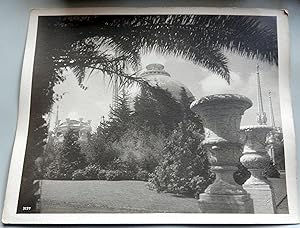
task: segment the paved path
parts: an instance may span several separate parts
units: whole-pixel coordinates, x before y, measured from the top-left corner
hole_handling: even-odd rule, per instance
[[[287,196],[286,187],[286,183],[285,178],[269,178],[269,180],[270,180],[274,190],[275,200],[276,204],[278,204],[280,203],[277,208],[277,213],[280,214],[284,214],[288,213],[288,202],[286,196]]]

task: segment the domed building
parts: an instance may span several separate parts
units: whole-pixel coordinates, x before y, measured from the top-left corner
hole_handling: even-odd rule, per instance
[[[54,131],[54,140],[60,142],[64,141],[64,137],[68,130],[73,130],[78,137],[78,140],[83,142],[86,141],[87,141],[87,134],[91,132],[92,131],[91,124],[91,120],[86,121],[83,121],[83,118],[78,119],[80,120],[75,120],[68,118],[67,117],[66,121],[61,123],[60,121],[57,121]]]
[[[156,87],[156,86],[161,88],[171,93],[171,94],[176,100],[180,100],[181,99],[181,95],[180,95],[183,88],[184,88],[186,92],[188,97],[194,100],[194,97],[190,90],[183,84],[180,82],[172,78],[170,74],[164,70],[164,65],[156,63],[152,64],[150,64],[146,66],[146,70],[141,73],[140,76],[141,77],[147,81],[150,85]]]

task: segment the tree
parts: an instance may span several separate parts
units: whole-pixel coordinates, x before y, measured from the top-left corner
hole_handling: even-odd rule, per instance
[[[213,174],[210,172],[208,159],[205,150],[200,145],[204,137],[199,128],[190,120],[183,120],[174,131],[172,135],[168,138],[167,143],[163,152],[163,158],[161,163],[157,167],[149,180],[151,187],[159,191],[164,191],[198,197],[199,193],[203,192],[209,184],[211,184],[213,180]]]
[[[123,89],[120,94],[116,97],[114,99],[114,106],[111,107],[109,115],[109,119],[106,123],[105,128],[103,128],[103,132],[105,136],[106,141],[114,142],[114,141],[118,140],[127,129],[131,121],[132,110],[130,108],[129,100],[129,96],[127,92]]]
[[[185,120],[189,120],[193,122],[199,129],[203,129],[201,133],[204,133],[203,128],[202,121],[190,108],[191,103],[195,100],[194,99],[193,97],[188,97],[187,93],[184,87],[182,87],[180,94],[180,103],[182,111],[182,121]]]
[[[155,50],[163,54],[168,54],[180,56],[193,62],[198,65],[202,65],[225,78],[229,81],[229,70],[227,66],[228,60],[221,50],[225,48],[251,58],[257,58],[277,63],[277,48],[276,27],[275,18],[266,17],[233,16],[185,15],[130,15],[126,16],[116,16],[54,17],[45,19],[47,24],[44,29],[51,34],[55,33],[57,39],[63,39],[71,44],[74,49],[64,51],[65,63],[84,67],[89,65],[95,68],[99,68],[97,62],[101,61],[103,65],[109,62],[104,59],[109,55],[99,47],[104,46],[110,46],[122,54],[121,59],[126,58],[129,63],[135,66],[139,65],[139,59],[141,50],[146,51]],[[65,33],[71,31],[77,35],[66,38]],[[92,55],[86,59],[85,53],[95,53],[96,49],[98,56]],[[77,50],[80,49],[83,55],[79,56]],[[118,32],[115,32],[114,28],[118,28]]]
[[[160,128],[162,127],[162,123],[159,117],[159,113],[157,109],[155,108],[157,103],[157,100],[153,97],[151,92],[148,90],[142,88],[140,94],[135,98],[134,103],[134,109],[135,111],[133,115],[134,122],[138,129],[139,128],[148,128],[150,132],[157,133]]]
[[[99,126],[96,133],[94,133],[91,139],[91,145],[94,153],[93,154],[92,163],[96,164],[104,168],[114,160],[118,158],[119,154],[112,148],[112,142],[106,139],[106,135],[103,133],[103,129]]]
[[[55,141],[55,137],[52,133],[51,136],[50,136],[43,154],[43,170],[42,177],[46,179],[55,179],[58,177],[59,169],[59,160],[62,149],[62,143],[58,142]]]
[[[64,137],[64,139],[59,161],[59,174],[58,179],[65,179],[70,180],[72,179],[72,175],[75,170],[81,169],[85,167],[87,165],[85,156],[82,152],[81,154],[81,149],[80,145],[78,141],[78,135],[75,131],[71,130],[69,130]]]
[[[228,60],[221,50],[225,48],[251,58],[256,58],[277,64],[277,57],[276,18],[236,16],[180,15],[140,15],[136,16],[128,15],[107,16],[68,16],[40,17],[39,22],[34,66],[33,70],[32,95],[28,139],[23,169],[18,207],[18,212],[22,212],[23,205],[31,206],[34,213],[35,203],[33,181],[41,177],[41,173],[37,171],[34,162],[43,152],[48,132],[47,125],[43,116],[48,113],[55,101],[55,95],[53,89],[55,85],[65,80],[64,70],[72,69],[76,75],[80,86],[86,89],[82,82],[91,74],[86,74],[86,69],[101,71],[123,86],[136,82],[145,86],[145,82],[134,75],[127,74],[125,65],[137,69],[139,65],[141,49],[145,52],[155,50],[163,54],[169,54],[182,57],[207,68],[220,75],[229,82],[230,76],[227,64]],[[109,47],[116,52],[113,53],[102,47]]]
[[[137,128],[139,128],[142,130],[146,128],[150,130],[153,134],[157,134],[162,133],[165,135],[169,135],[183,118],[182,113],[183,115],[180,105],[172,95],[166,90],[162,89],[158,87],[154,87],[149,89],[142,88],[140,95],[136,97],[134,104],[134,108],[135,112],[133,116],[134,122]]]
[[[78,133],[71,129],[64,135],[64,141],[61,143],[56,143],[48,145],[49,149],[44,152],[49,152],[54,151],[50,155],[51,159],[47,163],[44,168],[44,178],[49,179],[56,179],[60,180],[62,179],[71,180],[73,172],[76,170],[84,168],[87,164],[86,158],[86,154],[82,153],[81,145],[78,140]]]
[[[93,134],[90,132],[86,132],[87,136],[86,140],[84,140],[80,142],[81,152],[82,153],[86,156],[86,159],[88,163],[92,163],[94,158],[95,152],[93,147],[92,140]]]
[[[153,172],[156,167],[159,163],[161,159],[162,155],[161,155],[164,145],[165,138],[162,133],[154,134],[147,128],[141,129],[142,128],[136,129],[135,125],[131,125],[121,137],[119,141],[114,143],[113,146],[114,150],[118,150],[121,160],[133,165],[136,166],[136,170],[141,170],[145,171],[149,173]]]

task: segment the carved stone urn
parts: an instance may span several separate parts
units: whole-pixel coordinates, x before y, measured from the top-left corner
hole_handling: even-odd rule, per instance
[[[281,131],[280,128],[273,127],[271,131],[267,134],[266,138],[266,142],[269,155],[271,157],[271,161],[272,159],[274,165],[276,165],[275,155],[275,151],[279,149],[282,143],[283,136]]]
[[[271,159],[267,151],[266,136],[273,128],[265,125],[258,125],[254,126],[246,126],[241,128],[241,132],[243,136],[245,144],[243,150],[243,154],[240,160],[243,165],[251,172],[251,177],[245,182],[243,186],[250,194],[254,204],[254,209],[255,213],[275,213],[274,193],[272,187],[267,179],[263,174],[264,169],[270,165]]]
[[[248,193],[243,188],[234,181],[233,174],[237,169],[237,165],[241,156],[242,148],[240,137],[240,124],[242,116],[246,110],[252,106],[251,100],[244,96],[232,94],[220,94],[203,97],[199,100],[195,101],[191,104],[191,110],[198,114],[202,120],[205,131],[205,139],[202,144],[206,148],[211,166],[212,171],[214,171],[216,175],[216,179],[205,191],[205,193],[199,195],[199,203],[200,211],[204,213],[253,213],[253,206],[252,201]]]

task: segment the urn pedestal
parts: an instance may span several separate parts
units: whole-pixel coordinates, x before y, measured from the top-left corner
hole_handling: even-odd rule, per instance
[[[275,213],[275,209],[274,192],[272,187],[270,183],[267,179],[263,174],[264,168],[268,167],[271,159],[267,151],[266,146],[266,135],[274,128],[262,125],[257,126],[252,126],[242,127],[241,130],[244,135],[245,139],[245,143],[244,147],[243,154],[240,160],[243,165],[251,172],[251,177],[244,183],[243,187],[250,195],[253,200],[254,208],[254,213]]]
[[[243,188],[234,181],[233,174],[237,169],[237,165],[242,154],[242,145],[240,141],[240,126],[241,118],[244,113],[244,111],[252,106],[252,101],[242,95],[224,94],[206,96],[191,104],[191,110],[198,114],[201,117],[205,131],[205,140],[203,141],[203,145],[207,150],[209,160],[211,164],[211,169],[216,173],[216,180],[206,189],[204,193],[199,195],[199,207],[201,212],[206,213],[253,213],[253,202],[249,195]]]

